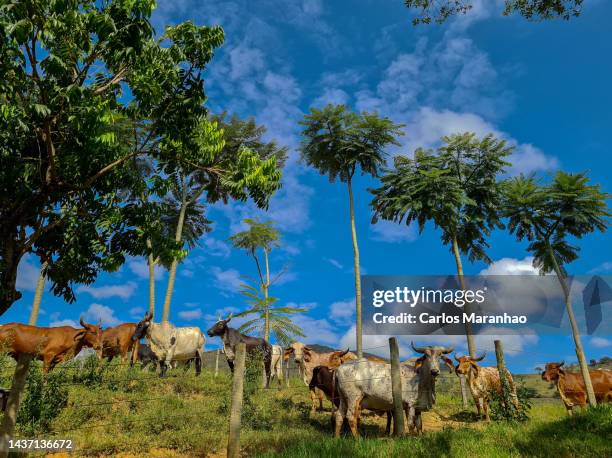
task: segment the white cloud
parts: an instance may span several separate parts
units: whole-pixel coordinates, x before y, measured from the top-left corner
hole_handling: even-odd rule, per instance
[[[324,90],[323,94],[317,98],[312,102],[312,106],[317,107],[322,107],[328,104],[341,105],[347,105],[349,101],[349,96],[346,91],[338,88],[329,88]]]
[[[149,269],[146,260],[142,259],[133,258],[127,262],[128,267],[132,273],[136,275],[138,278],[145,279],[149,279]],[[165,269],[158,264],[154,265],[154,280],[157,281],[164,277]]]
[[[143,307],[134,307],[129,310],[130,317],[134,318],[141,319],[144,315],[146,311]]]
[[[603,348],[612,346],[612,340],[601,337],[592,337],[590,341],[591,345],[598,348]]]
[[[496,261],[481,271],[479,275],[538,275],[537,269],[533,267],[533,262],[534,258],[531,255],[521,260],[513,258],[503,258]]]
[[[197,309],[186,310],[180,311],[178,314],[179,317],[185,320],[197,320],[202,318],[203,317],[203,313],[201,309],[199,308],[195,308]]]
[[[114,310],[107,306],[100,304],[92,303],[85,313],[85,320],[88,322],[96,323],[96,324],[100,321],[104,327],[115,326],[122,322],[114,315]]]
[[[414,225],[407,226],[403,223],[399,224],[395,222],[384,220],[380,220],[375,224],[370,225],[371,237],[373,240],[391,243],[409,242],[415,240],[418,236],[418,231]]]
[[[231,252],[229,245],[223,241],[217,239],[209,236],[205,236],[202,242],[204,248],[204,252],[212,256],[221,257],[228,257]]]
[[[314,318],[307,315],[302,315],[296,322],[302,329],[306,337],[297,340],[312,344],[315,343],[326,345],[337,348],[341,337],[337,334],[337,327],[331,324],[328,320],[323,318],[319,319]]]
[[[235,294],[241,289],[241,286],[244,282],[237,270],[231,269],[224,270],[214,265],[210,270],[214,278],[213,282],[215,287],[226,293]]]
[[[194,308],[199,306],[201,304],[198,302],[185,302],[183,305],[186,307],[190,308]]]
[[[518,144],[515,150],[509,161],[512,162],[512,166],[508,170],[509,175],[517,175],[521,173],[528,174],[531,172],[541,170],[543,171],[552,170],[559,168],[559,162],[556,158],[546,155],[538,148],[530,144]]]
[[[78,287],[76,291],[78,293],[86,293],[97,299],[101,299],[113,297],[118,297],[124,300],[124,301],[128,299],[135,293],[137,286],[135,282],[130,281],[121,285],[111,285],[96,287],[83,285]]]
[[[592,274],[603,272],[608,272],[612,271],[612,262],[605,262],[588,272]]]
[[[350,298],[345,300],[333,302],[330,306],[330,310],[329,317],[334,321],[339,324],[343,325],[347,325],[354,321],[355,311],[355,298]]]
[[[37,260],[32,254],[26,254],[22,259],[18,267],[16,285],[17,290],[34,291],[36,287],[40,273],[40,268]]]
[[[64,319],[62,320],[57,320],[53,321],[48,325],[51,327],[55,327],[68,326],[76,328],[81,328],[80,324],[77,322],[73,320],[69,319]]]
[[[343,264],[336,260],[337,259],[330,258],[326,258],[327,261],[335,267],[341,270],[344,268]]]
[[[191,278],[194,276],[194,272],[192,270],[183,268],[183,269],[180,270],[180,275],[187,278]]]

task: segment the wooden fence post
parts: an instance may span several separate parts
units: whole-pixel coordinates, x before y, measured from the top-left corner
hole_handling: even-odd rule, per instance
[[[399,352],[399,350],[396,337],[390,337],[389,341],[391,364],[391,377],[393,402],[394,420],[394,436],[399,437],[404,435],[404,416],[401,379]]]
[[[8,441],[13,438],[17,415],[22,393],[23,393],[30,364],[31,356],[27,355],[20,355],[17,362],[11,388],[6,407],[0,428],[0,457],[3,458],[7,457],[9,452]]]
[[[217,377],[218,375],[219,365],[220,349],[217,349],[216,353],[215,364],[215,368],[214,377]]]
[[[494,340],[495,350],[498,372],[499,372],[500,382],[502,393],[503,404],[505,409],[508,410],[509,408],[509,399],[508,386],[506,378],[505,363],[504,359],[503,346],[501,340]]]
[[[243,399],[243,393],[245,369],[246,347],[244,343],[238,343],[236,346],[236,354],[234,362],[235,364],[233,377],[231,407],[230,414],[227,453],[227,458],[238,458],[240,455],[240,440],[241,418]]]
[[[289,380],[290,374],[290,367],[291,359],[289,358],[286,363],[286,381],[286,387],[289,388],[290,384]]]

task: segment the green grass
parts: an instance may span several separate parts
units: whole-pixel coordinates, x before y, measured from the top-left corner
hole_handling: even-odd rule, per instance
[[[612,407],[606,406],[567,418],[561,401],[548,398],[534,399],[530,421],[519,424],[500,423],[488,425],[476,420],[472,407],[464,412],[451,378],[441,383],[434,411],[424,414],[425,435],[397,440],[384,437],[385,418],[365,413],[362,418],[361,431],[364,438],[357,441],[348,436],[337,440],[332,437],[329,410],[309,417],[310,401],[307,388],[295,378],[290,388],[257,390],[245,412],[241,437],[243,456],[282,457],[398,457],[402,456],[495,457],[530,456],[565,457],[612,456]],[[78,450],[76,456],[170,457],[223,456],[226,448],[231,380],[229,374],[221,372],[217,378],[207,368],[199,378],[181,369],[170,371],[168,379],[160,379],[153,373],[137,369],[93,367],[83,373],[68,367],[57,369],[52,387],[58,394],[57,382],[67,390],[65,401],[40,424],[33,421],[19,427],[18,436],[45,438],[73,438]],[[35,401],[29,407],[36,413]]]

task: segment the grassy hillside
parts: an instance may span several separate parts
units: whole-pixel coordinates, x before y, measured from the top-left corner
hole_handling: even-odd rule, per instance
[[[196,378],[191,371],[172,370],[167,379],[160,379],[152,372],[93,363],[83,368],[68,364],[51,373],[44,385],[38,367],[32,371],[29,390],[20,413],[19,437],[72,438],[77,448],[76,456],[169,457],[224,456],[226,446],[231,379],[224,371],[216,379],[210,369],[205,369],[201,377]],[[365,413],[362,420],[362,433],[367,440],[355,441],[348,437],[338,440],[332,438],[329,410],[309,418],[310,402],[307,389],[299,380],[293,379],[289,388],[261,390],[258,382],[249,385],[254,392],[245,405],[241,438],[244,456],[283,456],[287,457],[336,456],[436,456],[612,456],[612,409],[606,407],[567,419],[560,400],[542,399],[531,410],[531,420],[523,424],[485,424],[475,421],[473,411],[463,412],[456,390],[457,380],[446,376],[439,385],[437,404],[433,411],[424,415],[426,435],[393,441],[384,436],[385,419]]]

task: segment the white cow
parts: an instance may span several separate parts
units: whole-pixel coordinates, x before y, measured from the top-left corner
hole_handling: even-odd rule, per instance
[[[173,365],[173,362],[185,362],[192,359],[195,359],[196,375],[200,375],[202,366],[205,338],[199,327],[177,327],[167,322],[158,323],[152,323],[153,315],[147,312],[143,320],[138,323],[133,339],[138,340],[144,337],[148,340],[151,350],[159,360],[161,369],[160,376],[164,376],[168,366]]]
[[[391,383],[391,365],[386,363],[370,361],[363,358],[358,360],[346,362],[336,370],[336,379],[340,399],[339,406],[335,413],[335,436],[339,437],[344,419],[347,419],[349,426],[354,437],[360,437],[357,427],[361,409],[365,409],[377,411],[393,411],[393,401]],[[454,350],[441,347],[432,347],[416,348],[412,346],[414,350],[422,354],[418,361],[418,369],[405,365],[400,365],[400,373],[402,385],[402,398],[404,411],[408,417],[408,425],[411,431],[422,432],[421,412],[429,410],[435,402],[435,379],[440,372],[438,359],[443,358],[446,364],[452,366],[452,362],[444,355]]]

